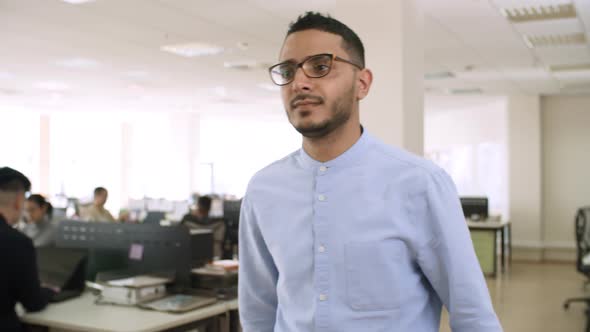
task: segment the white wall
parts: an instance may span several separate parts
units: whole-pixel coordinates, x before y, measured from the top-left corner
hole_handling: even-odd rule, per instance
[[[490,200],[490,213],[501,214],[504,218],[509,218],[509,212],[506,143],[507,137],[506,98],[502,97],[434,96],[427,96],[425,100],[425,126],[424,131],[425,155],[435,161],[451,175],[457,186],[460,195],[469,196],[477,195],[488,196]]]
[[[540,259],[540,253],[539,249],[543,247],[542,239],[541,196],[541,139],[540,104],[538,96],[513,95],[508,98],[508,123],[509,131],[508,135],[509,157],[509,186],[510,208],[514,246],[535,249],[536,256],[528,256],[529,259]]]
[[[542,174],[543,182],[542,208],[544,225],[543,238],[547,246],[557,248],[571,247],[575,246],[574,237],[574,216],[578,207],[590,204],[590,97],[558,96],[542,98],[543,162],[543,170]]]

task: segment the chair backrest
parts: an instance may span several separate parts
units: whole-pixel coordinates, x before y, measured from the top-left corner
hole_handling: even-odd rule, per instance
[[[575,221],[575,232],[577,248],[577,270],[585,274],[590,273],[590,225],[589,226],[590,218],[590,206],[586,206],[578,209]],[[586,258],[587,255],[589,258]]]

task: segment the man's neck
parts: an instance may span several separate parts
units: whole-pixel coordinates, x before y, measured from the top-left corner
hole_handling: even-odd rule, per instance
[[[320,138],[303,138],[303,148],[308,155],[315,160],[322,162],[326,162],[336,158],[345,152],[357,142],[361,135],[361,129],[359,121],[349,121],[344,125],[325,136]]]

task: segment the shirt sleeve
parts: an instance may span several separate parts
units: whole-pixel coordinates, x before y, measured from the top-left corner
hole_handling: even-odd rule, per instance
[[[19,255],[21,259],[19,263],[19,277],[17,280],[16,288],[18,296],[17,300],[21,303],[26,310],[31,312],[43,310],[48,303],[53,292],[48,289],[41,287],[38,274],[35,249],[30,241],[27,241],[21,251]]]
[[[274,331],[277,307],[277,296],[276,291],[278,272],[262,235],[255,215],[246,196],[243,200],[240,212],[239,231],[239,284],[238,291],[240,319],[244,332],[270,332]]]
[[[455,186],[449,176],[444,171],[438,171],[430,176],[426,190],[418,198],[416,212],[421,220],[418,236],[423,240],[417,253],[418,264],[449,312],[450,326],[453,332],[501,332],[502,328],[494,311],[485,280],[474,250],[469,231],[463,215]]]

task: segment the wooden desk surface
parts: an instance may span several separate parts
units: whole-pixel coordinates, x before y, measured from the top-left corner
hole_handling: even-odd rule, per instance
[[[131,307],[108,305],[98,305],[94,303],[96,297],[87,291],[80,297],[59,303],[50,304],[45,310],[37,313],[25,313],[20,317],[23,322],[54,328],[76,331],[93,332],[154,332],[179,326],[218,315],[231,310],[236,310],[238,306],[238,300],[221,301],[209,306],[179,314],[145,310],[135,307]]]

